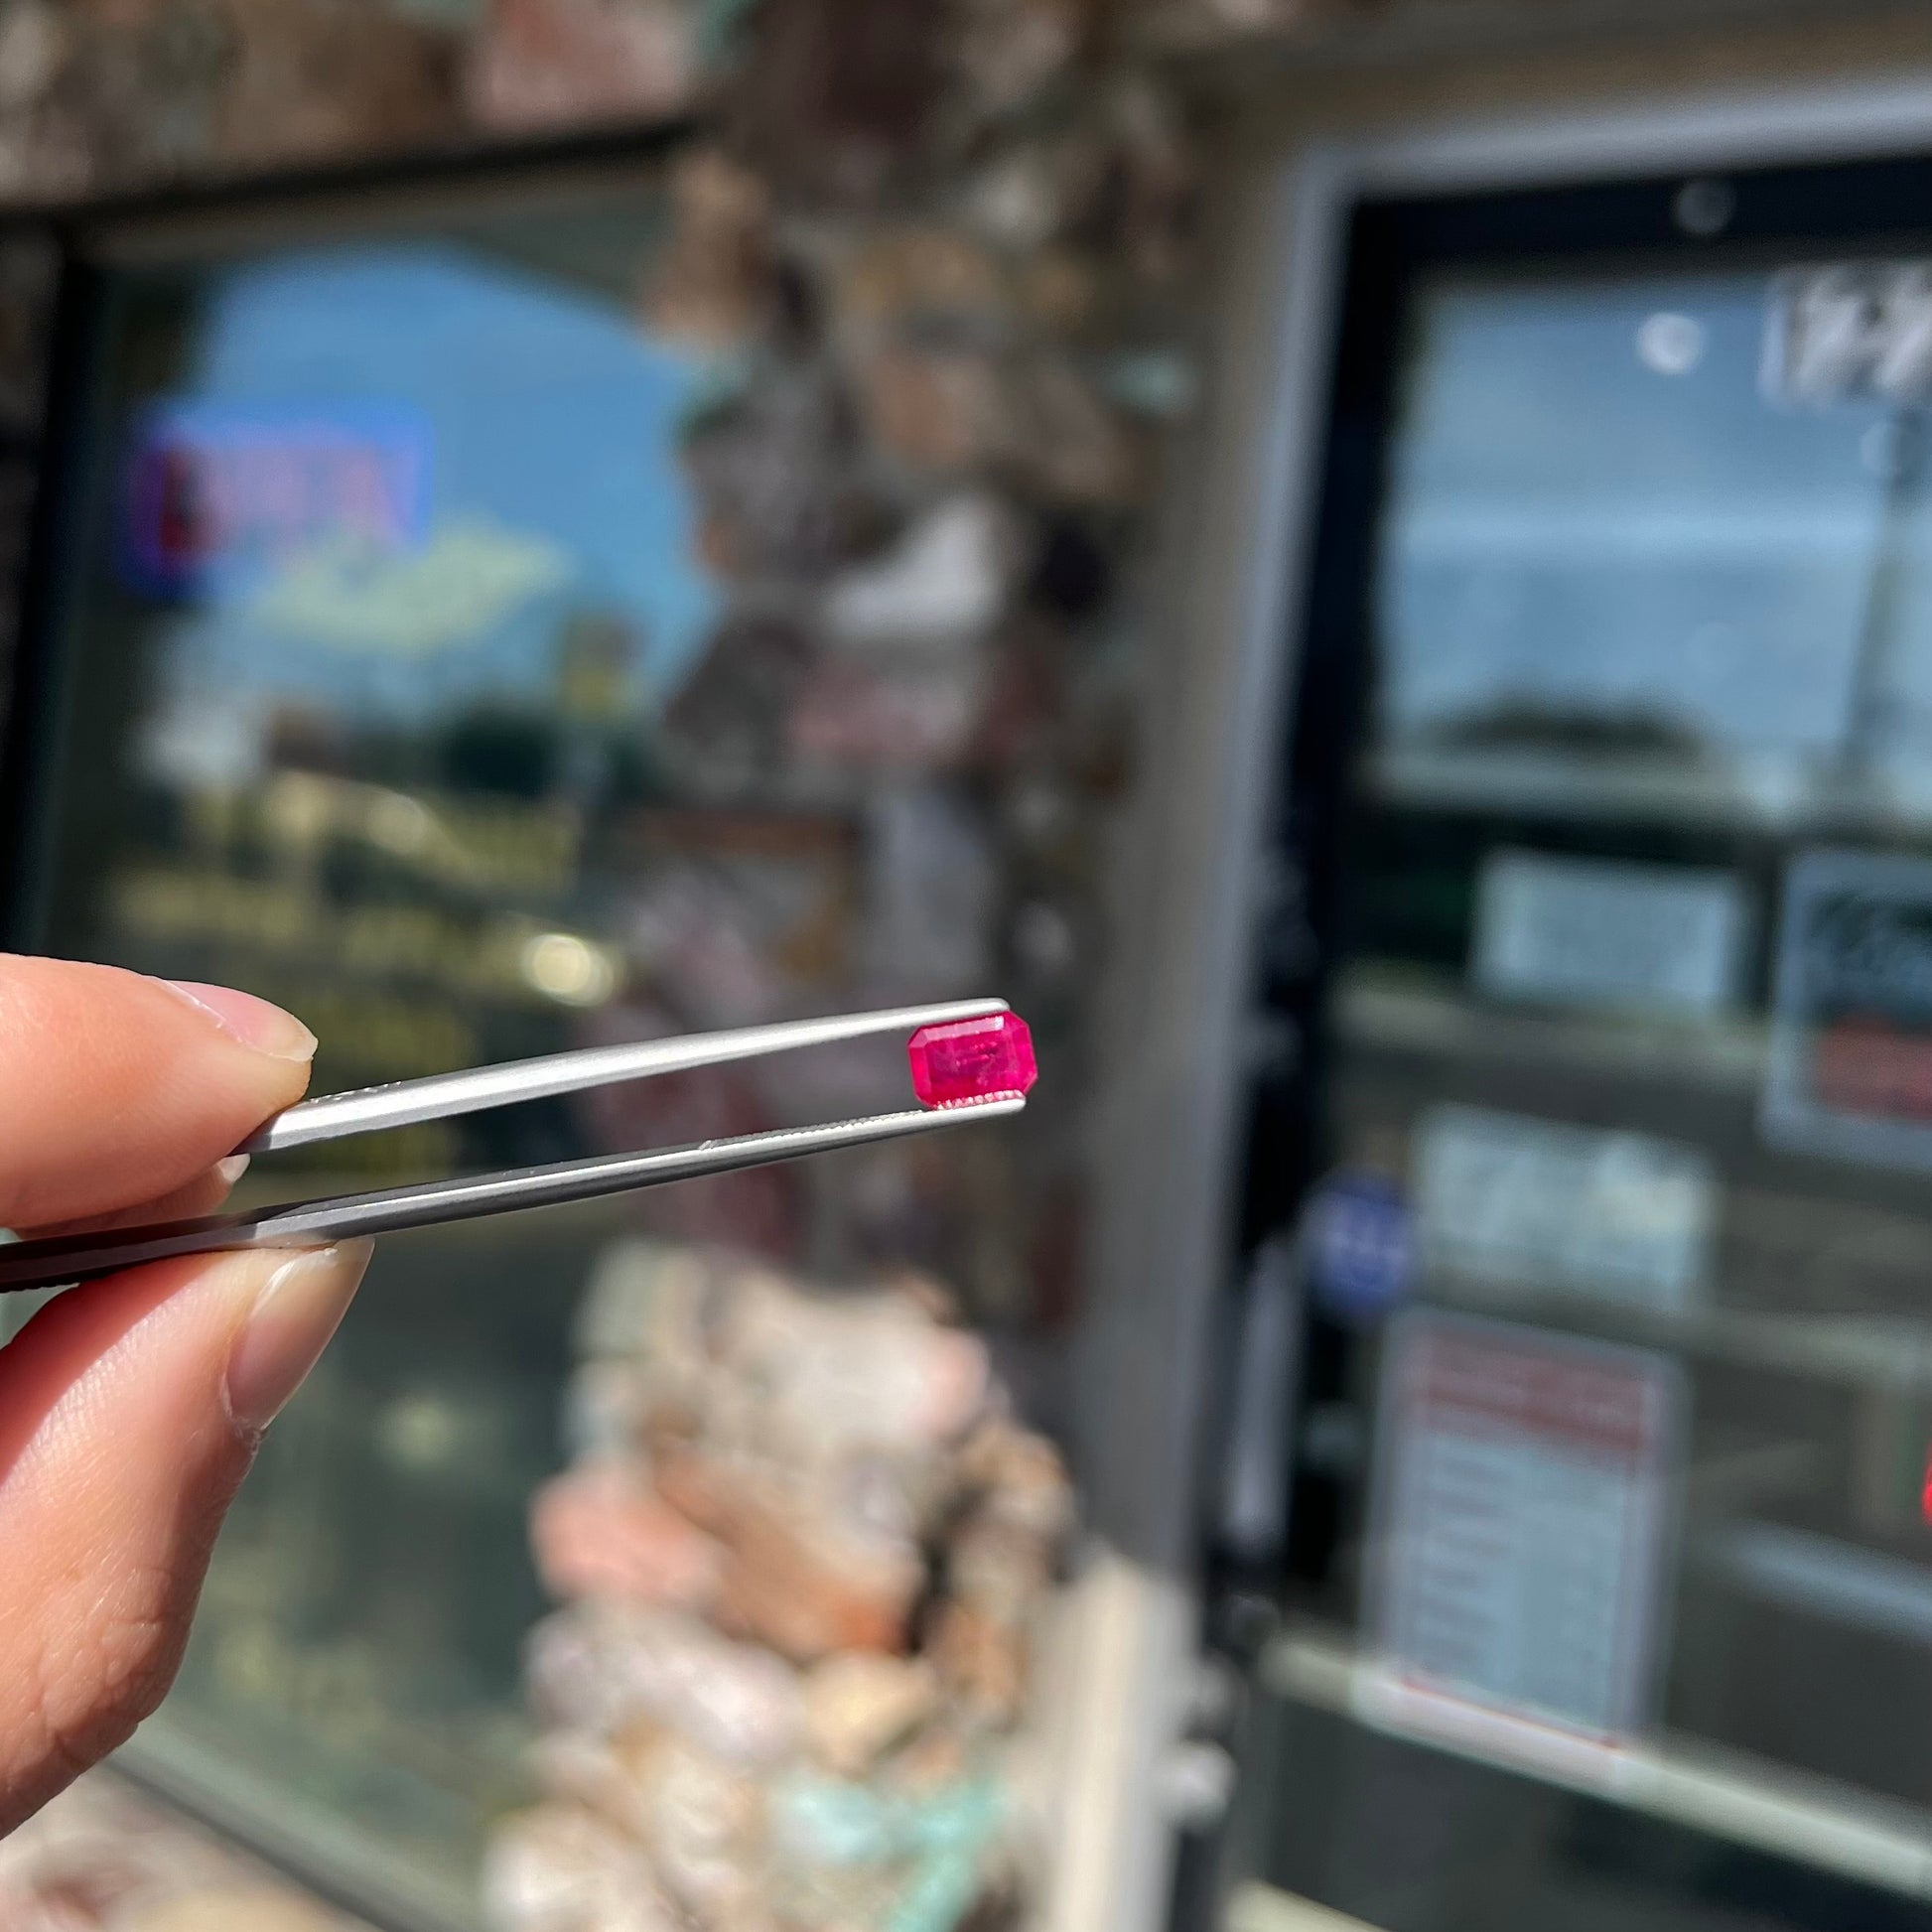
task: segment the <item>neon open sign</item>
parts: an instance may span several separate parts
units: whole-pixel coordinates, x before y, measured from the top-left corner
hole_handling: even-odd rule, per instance
[[[193,402],[159,405],[141,420],[130,455],[124,481],[124,554],[136,587],[166,596],[243,587],[317,545],[344,542],[375,554],[408,549],[423,539],[428,517],[430,436],[425,420],[404,406],[355,402],[296,405]]]

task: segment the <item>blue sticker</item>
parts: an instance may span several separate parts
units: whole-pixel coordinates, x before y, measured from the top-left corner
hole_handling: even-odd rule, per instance
[[[1355,1320],[1378,1317],[1399,1302],[1407,1291],[1415,1266],[1414,1220],[1399,1185],[1384,1174],[1368,1171],[1340,1171],[1319,1183],[1305,1214],[1304,1239],[1310,1285],[1317,1302],[1330,1311]]]

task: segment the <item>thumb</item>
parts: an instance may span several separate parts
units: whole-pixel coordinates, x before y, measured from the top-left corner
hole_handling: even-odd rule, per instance
[[[154,1264],[62,1295],[0,1351],[0,1835],[127,1736],[160,1702],[176,1672],[214,1538],[264,1428],[300,1385],[338,1325],[367,1265],[368,1242],[316,1251],[257,1250]]]

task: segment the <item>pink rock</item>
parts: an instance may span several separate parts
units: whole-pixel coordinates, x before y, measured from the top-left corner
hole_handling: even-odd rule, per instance
[[[715,1596],[723,1571],[724,1554],[712,1539],[658,1497],[646,1479],[622,1462],[586,1463],[546,1484],[534,1497],[531,1515],[531,1541],[538,1569],[547,1588],[559,1598],[604,1597],[636,1604],[700,1608]]]

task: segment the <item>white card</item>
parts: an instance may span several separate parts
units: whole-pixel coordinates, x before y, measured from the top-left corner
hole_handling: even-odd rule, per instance
[[[1430,1109],[1417,1124],[1413,1168],[1421,1247],[1426,1265],[1497,1282],[1592,1295],[1670,1311],[1693,1305],[1704,1290],[1720,1195],[1708,1159],[1693,1148],[1627,1132],[1599,1130],[1458,1105]]]
[[[1849,403],[1922,405],[1932,398],[1932,260],[1833,264],[1788,270],[1777,278],[1765,334],[1760,381],[1767,395],[1786,406],[1827,407]]]
[[[1567,857],[1504,849],[1487,856],[1478,883],[1471,973],[1477,985],[1492,997],[1595,1008],[1622,1008],[1701,1018],[1725,1010],[1734,999],[1748,926],[1748,907],[1742,884],[1730,873]]]

